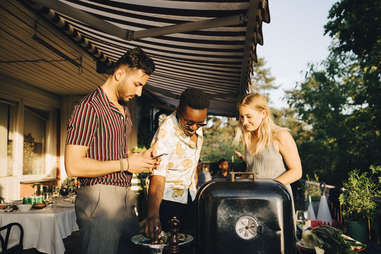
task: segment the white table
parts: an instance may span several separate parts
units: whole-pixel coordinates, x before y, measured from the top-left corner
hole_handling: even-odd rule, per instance
[[[26,249],[34,248],[41,252],[51,254],[65,254],[65,248],[63,239],[69,236],[73,232],[79,230],[76,220],[74,206],[65,208],[52,206],[41,209],[33,209],[27,212],[22,212],[18,211],[6,213],[7,212],[0,212],[0,226],[2,226],[16,221],[22,225],[24,232],[23,248]]]

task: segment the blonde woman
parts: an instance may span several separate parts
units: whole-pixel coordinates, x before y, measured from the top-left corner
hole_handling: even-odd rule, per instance
[[[286,186],[292,194],[290,184],[300,179],[302,175],[302,167],[296,144],[293,138],[286,128],[279,127],[273,122],[269,108],[265,97],[257,93],[253,93],[246,96],[239,105],[239,121],[243,136],[243,140],[245,148],[245,155],[243,156],[238,152],[236,152],[237,156],[243,159],[246,163],[248,170],[254,172],[256,178],[270,178],[276,180]]]

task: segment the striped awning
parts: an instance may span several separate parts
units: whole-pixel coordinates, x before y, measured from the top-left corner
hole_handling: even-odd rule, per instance
[[[200,88],[211,95],[210,113],[219,115],[234,116],[236,112],[236,103],[247,92],[250,76],[257,58],[256,51],[257,44],[263,44],[262,22],[270,22],[269,11],[267,0],[217,0],[213,1],[141,0],[84,0],[80,1],[70,0],[34,0],[32,1],[22,1],[65,33],[97,61],[97,72],[106,72],[111,68],[113,63],[129,48],[140,47],[154,59],[156,66],[156,70],[149,80],[145,90],[159,99],[161,103],[173,106],[177,104],[179,96],[184,89],[188,87]]]

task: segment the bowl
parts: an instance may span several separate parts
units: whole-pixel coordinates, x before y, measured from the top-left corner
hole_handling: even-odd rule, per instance
[[[30,210],[32,206],[31,204],[21,204],[17,205],[19,211],[24,212],[26,212]]]

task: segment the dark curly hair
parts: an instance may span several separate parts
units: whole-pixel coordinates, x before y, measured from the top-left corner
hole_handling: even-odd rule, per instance
[[[141,48],[137,47],[132,49],[128,49],[126,53],[118,59],[116,63],[114,65],[114,72],[122,65],[126,65],[132,68],[142,69],[147,75],[151,75],[154,71],[155,67],[155,65],[153,61]]]
[[[217,163],[218,166],[224,162],[227,161],[228,163],[228,160],[223,158],[222,158],[218,160]]]
[[[188,106],[194,109],[204,109],[209,107],[209,96],[201,90],[196,88],[186,88],[188,89],[184,90],[180,97],[180,103],[179,101],[178,111],[179,113],[183,113],[185,112],[185,108]]]

